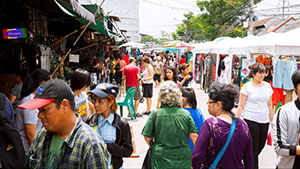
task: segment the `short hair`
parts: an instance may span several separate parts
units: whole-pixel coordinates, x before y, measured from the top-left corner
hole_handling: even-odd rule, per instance
[[[294,88],[297,89],[297,85],[300,84],[300,70],[295,71],[292,75],[291,80],[292,78],[292,82],[294,86]],[[297,91],[298,90],[296,90],[296,94],[298,94]]]
[[[208,93],[209,98],[215,102],[220,101],[222,102],[222,109],[229,112],[234,118],[234,113],[231,111],[234,106],[234,104],[237,99],[238,95],[238,88],[232,85],[228,85],[217,83],[215,83],[209,88]]]
[[[66,98],[64,99],[67,99],[70,105],[72,111],[75,112],[76,112],[75,104],[75,100],[70,98]],[[56,99],[51,103],[55,103],[56,104],[56,108],[59,109],[60,109],[60,105],[62,101],[62,100],[65,98],[62,99]]]
[[[183,87],[182,89],[181,87],[182,97],[184,97],[188,100],[187,101],[192,108],[195,109],[196,109],[197,105],[196,95],[193,89],[191,88]]]
[[[85,86],[89,86],[91,83],[91,77],[90,73],[86,70],[79,68],[77,69],[72,73],[71,78],[71,86],[70,86],[73,91],[76,90],[78,90],[84,87]]]
[[[254,73],[255,74],[258,72],[265,72],[266,70],[265,66],[262,64],[258,62],[257,62],[253,64],[249,67],[250,69],[249,77],[252,78]]]
[[[189,65],[185,63],[181,64],[179,66],[179,72],[181,72],[187,68],[188,66],[189,68]]]
[[[131,63],[136,60],[134,57],[130,57],[129,59],[129,63]]]
[[[142,61],[146,63],[150,64],[150,58],[148,56],[144,56]]]
[[[168,69],[172,71],[173,73],[173,80],[176,84],[178,80],[177,72],[175,68],[170,66],[169,66],[165,69],[167,70]],[[166,75],[166,72],[168,71],[164,71],[165,73],[164,77],[164,81],[165,81],[169,80]]]
[[[159,94],[161,102],[161,107],[181,107],[182,101],[182,94],[179,87],[178,86],[175,82],[169,80],[162,83],[159,92]]]

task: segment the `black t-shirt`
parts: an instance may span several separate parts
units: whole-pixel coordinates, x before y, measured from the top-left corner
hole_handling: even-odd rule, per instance
[[[191,82],[193,78],[191,76],[190,78],[186,80],[182,86],[183,87],[187,87],[190,82]],[[178,81],[181,82],[184,78],[179,75],[178,76]]]

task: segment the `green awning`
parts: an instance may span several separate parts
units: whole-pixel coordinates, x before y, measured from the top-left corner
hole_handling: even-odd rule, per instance
[[[90,21],[82,17],[76,12],[73,10],[71,4],[67,2],[64,0],[54,0],[55,2],[59,7],[63,11],[67,14],[71,16],[75,17],[75,19],[81,23],[86,24]],[[106,16],[102,17],[98,13],[96,17],[95,16],[96,20],[95,23],[91,23],[89,26],[89,28],[101,33],[103,35],[107,36],[111,36],[107,28],[107,20]],[[91,13],[94,14],[97,9],[98,11],[98,6],[96,5],[81,5]],[[100,16],[100,19],[96,19],[99,18]]]

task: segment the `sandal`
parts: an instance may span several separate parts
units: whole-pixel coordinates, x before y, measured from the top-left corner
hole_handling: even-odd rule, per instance
[[[150,111],[149,112],[145,112],[142,114],[148,115],[152,112]]]
[[[143,115],[144,114],[136,113],[136,117],[142,117]]]

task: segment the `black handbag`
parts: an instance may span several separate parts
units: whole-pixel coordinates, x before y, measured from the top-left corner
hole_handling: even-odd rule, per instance
[[[157,110],[156,110],[152,113],[154,113],[153,118],[153,125],[152,132],[150,140],[150,146],[146,154],[145,158],[143,162],[142,169],[151,169],[151,153],[152,147],[154,143],[154,138],[155,124],[156,120]]]

